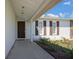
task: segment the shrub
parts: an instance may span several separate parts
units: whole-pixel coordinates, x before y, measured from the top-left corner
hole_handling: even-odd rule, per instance
[[[62,55],[65,54],[63,55],[70,58],[68,59],[73,59],[73,50],[71,49],[72,47],[72,42],[74,41],[66,39],[62,40],[58,40],[52,41],[47,38],[42,38],[38,41],[35,42],[38,44],[51,54],[52,53],[53,54],[58,57],[57,55],[59,54],[57,53],[61,53]],[[54,54],[54,53],[55,53],[56,54]]]
[[[50,43],[48,40],[48,38],[41,38],[39,42],[42,44],[47,45],[51,44]]]

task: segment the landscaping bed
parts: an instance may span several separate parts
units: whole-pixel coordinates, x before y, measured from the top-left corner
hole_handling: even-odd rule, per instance
[[[73,55],[72,44],[72,40],[68,40],[64,39],[66,40],[61,40],[51,41],[45,38],[41,39],[38,41],[34,41],[45,50],[51,55],[54,57],[56,58],[54,59],[73,59]]]

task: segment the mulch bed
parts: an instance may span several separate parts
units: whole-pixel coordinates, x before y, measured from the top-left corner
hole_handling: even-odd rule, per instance
[[[73,59],[73,54],[69,55],[59,50],[58,51],[54,49],[50,49],[49,46],[41,44],[38,44],[36,41],[36,43],[49,53],[51,56],[55,57],[55,59]]]

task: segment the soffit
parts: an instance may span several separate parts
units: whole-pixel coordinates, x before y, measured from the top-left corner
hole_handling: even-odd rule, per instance
[[[33,20],[39,17],[49,9],[53,7],[54,5],[60,1],[61,0],[11,0],[11,2],[13,6],[13,8],[17,17],[18,18],[25,19],[23,20],[28,20],[33,19]]]

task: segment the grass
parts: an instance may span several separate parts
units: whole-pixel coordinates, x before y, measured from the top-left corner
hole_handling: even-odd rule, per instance
[[[51,40],[44,38],[40,39],[39,41],[35,41],[35,42],[48,52],[50,54],[56,58],[57,59],[72,59],[73,57],[73,43],[72,42],[74,41],[66,39],[60,40],[51,41]]]

